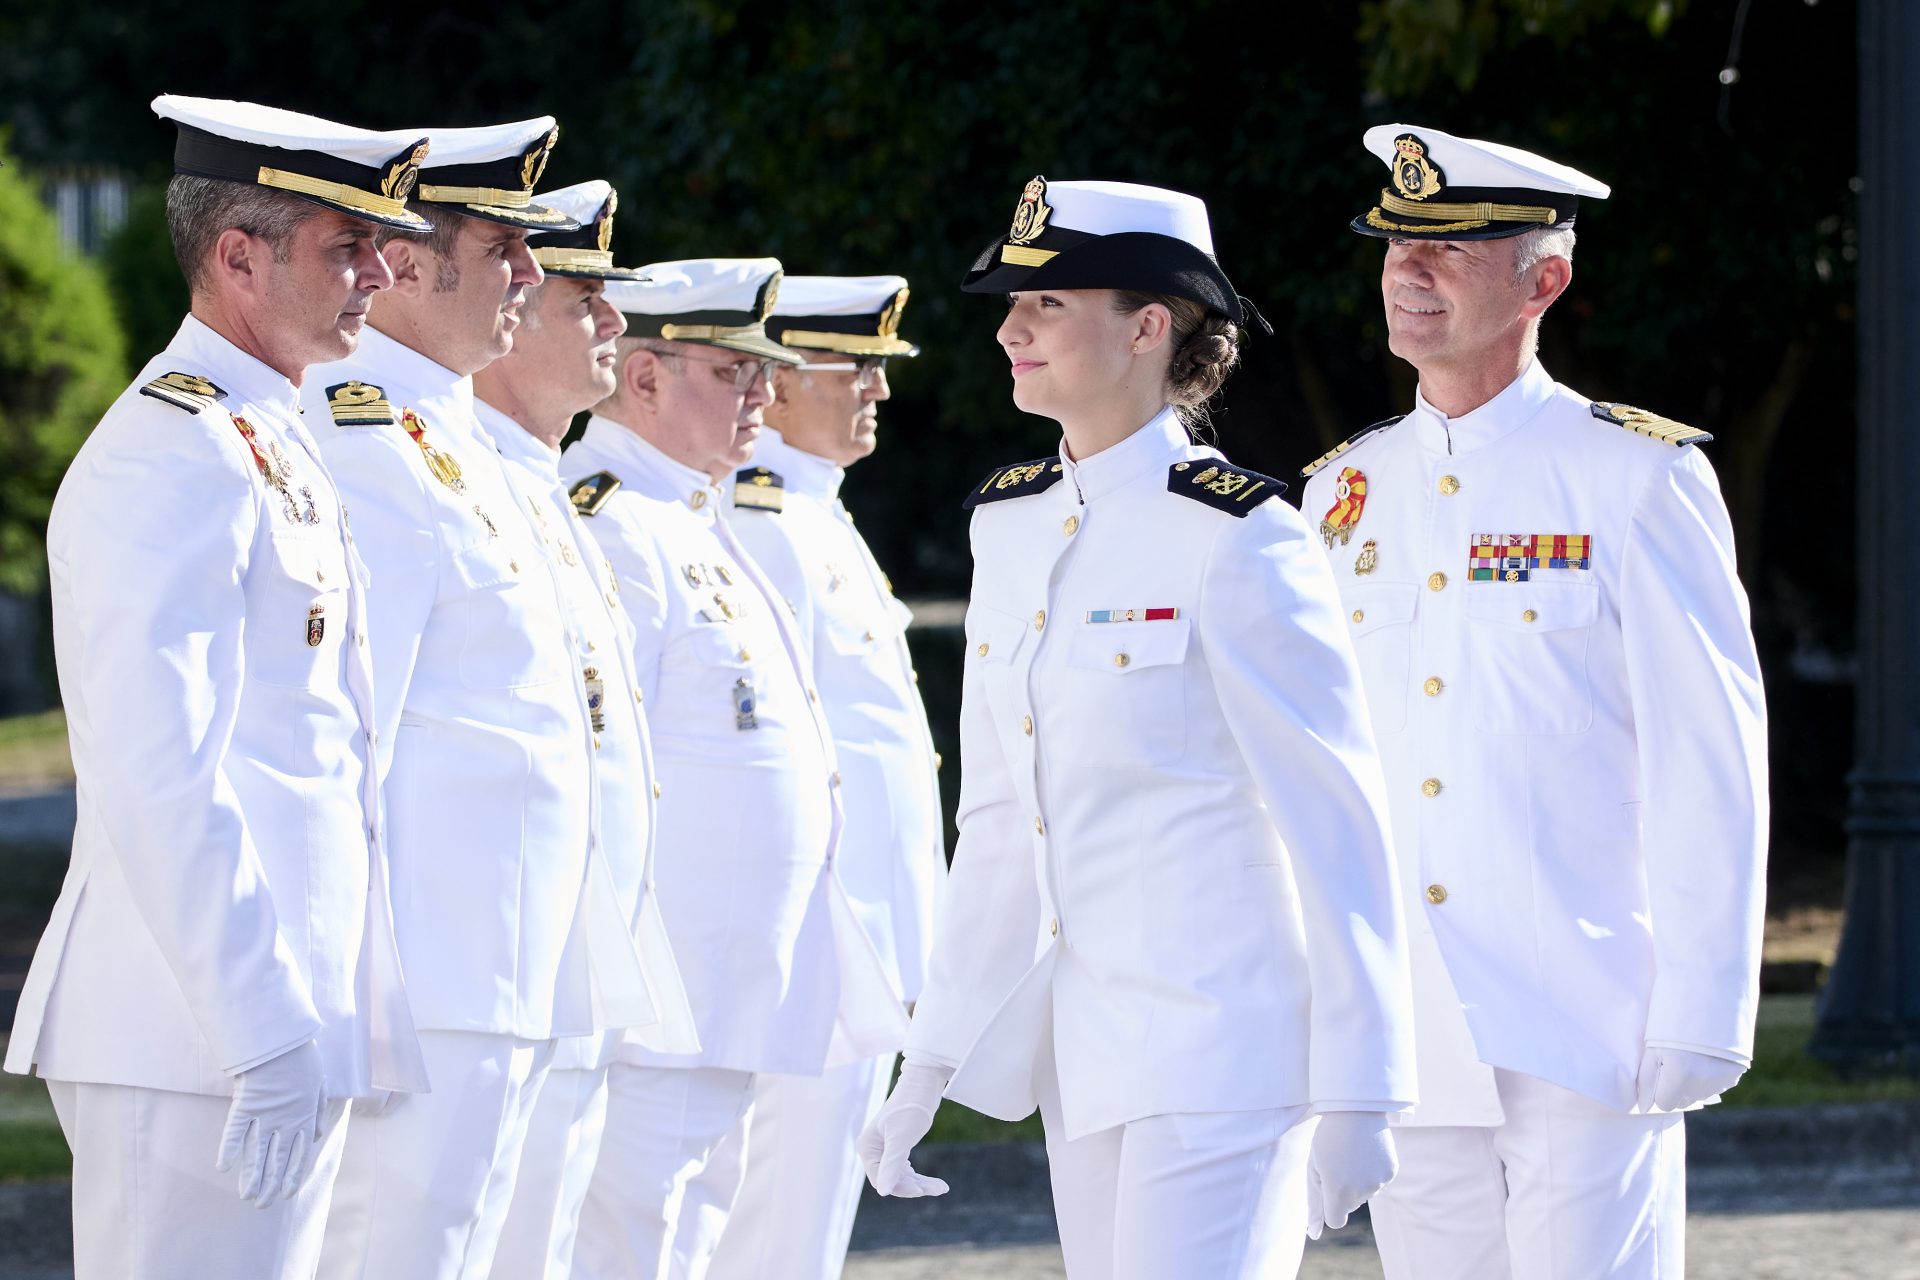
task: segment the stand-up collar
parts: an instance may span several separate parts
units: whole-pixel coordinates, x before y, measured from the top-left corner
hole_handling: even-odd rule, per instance
[[[1175,409],[1169,405],[1123,440],[1086,459],[1077,462],[1068,457],[1063,439],[1060,451],[1066,479],[1076,487],[1080,498],[1089,502],[1155,470],[1165,470],[1171,463],[1188,457],[1192,442]]]
[[[814,497],[830,505],[837,497],[846,472],[843,468],[826,459],[799,449],[787,442],[778,430],[764,426],[756,444],[752,464],[770,469],[781,477],[785,491]]]
[[[189,314],[166,349],[206,368],[217,385],[228,392],[232,403],[246,402],[280,407],[296,419],[300,413],[299,390],[280,373],[240,348],[206,324]]]
[[[480,426],[493,440],[499,453],[509,461],[528,467],[536,474],[557,483],[560,452],[536,437],[508,415],[477,396],[474,402],[475,415]]]
[[[652,497],[680,503],[706,518],[714,518],[720,506],[719,490],[707,474],[675,461],[625,425],[597,415],[591,416],[581,443],[613,464],[611,469],[628,485]]]
[[[1555,384],[1537,359],[1533,359],[1523,373],[1486,404],[1450,420],[1416,391],[1416,405],[1405,421],[1412,425],[1423,448],[1432,452],[1457,455],[1489,445],[1529,422],[1554,394]]]

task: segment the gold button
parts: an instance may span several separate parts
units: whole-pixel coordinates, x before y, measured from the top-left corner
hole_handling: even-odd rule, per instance
[[[1440,480],[1438,485],[1440,493],[1444,496],[1452,496],[1458,492],[1461,486],[1457,478],[1451,475],[1444,475]]]
[[[1532,623],[1537,619],[1537,615],[1535,611],[1529,609],[1522,612],[1522,618],[1524,622]]]
[[[1057,918],[1053,918],[1050,923],[1050,934],[1057,937],[1059,930],[1059,926]]]
[[[595,733],[593,736],[593,744],[596,751],[600,749],[601,745],[601,739],[599,734]]]
[[[1358,624],[1364,621],[1364,611],[1360,609],[1355,609],[1352,613],[1351,618],[1353,623]]]
[[[316,570],[316,580],[323,583],[325,580],[325,576],[324,571]]]
[[[1429,575],[1427,582],[1429,589],[1436,592],[1443,590],[1447,584],[1447,576],[1442,572],[1436,571]]]
[[[838,771],[831,773],[830,785],[838,788],[841,784],[841,777]]]
[[[808,688],[808,697],[810,702],[818,702],[818,697],[816,689]]]
[[[510,570],[517,573],[519,570],[517,560],[510,560]]]
[[[652,786],[653,794],[656,799],[660,798],[662,794],[662,788],[657,782]]]
[[[1034,820],[1034,826],[1036,833],[1044,835],[1045,831],[1041,817],[1036,816]]]
[[[875,638],[875,633],[869,630],[864,633],[864,640],[871,643]]]
[[[703,490],[693,492],[689,499],[691,507],[698,509],[704,506],[707,500],[707,493]]]
[[[1423,688],[1425,695],[1431,697],[1437,697],[1445,688],[1444,680],[1436,676],[1429,677],[1424,681]]]
[[[1036,612],[1034,616],[1034,625],[1036,630],[1043,630],[1046,620],[1046,611],[1043,609]]]
[[[977,656],[982,657],[986,656],[989,651],[989,643],[983,642],[977,646],[976,652]]]
[[[1072,536],[1077,530],[1079,523],[1077,516],[1070,516],[1063,522],[1063,532],[1065,536]]]
[[[356,645],[360,647],[364,647],[366,642],[365,632],[356,633]]]
[[[1122,652],[1115,654],[1113,661],[1116,668],[1124,668],[1130,664],[1130,658],[1128,654]]]
[[[1430,777],[1422,782],[1421,789],[1423,796],[1430,798],[1438,796],[1442,790],[1442,784],[1439,779]]]
[[[750,651],[743,647],[738,652],[738,661],[747,662],[751,661]]]
[[[943,763],[943,758],[940,752],[935,752],[933,756],[936,772],[940,769]]]
[[[910,672],[912,682],[917,685],[920,681],[920,678],[916,669]]]
[[[1449,896],[1447,889],[1442,885],[1434,884],[1427,887],[1425,894],[1426,899],[1433,905],[1439,905],[1445,902]]]
[[[1024,734],[1030,737],[1033,733],[1033,723],[1031,715],[1023,715],[1022,720],[1022,726]]]
[[[643,704],[643,696],[640,690],[636,689],[634,693],[635,700],[637,704]]]

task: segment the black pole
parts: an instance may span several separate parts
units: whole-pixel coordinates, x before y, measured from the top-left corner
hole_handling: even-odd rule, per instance
[[[1920,167],[1913,159],[1913,140],[1920,136],[1920,6],[1905,0],[1859,0],[1859,146],[1860,150],[1858,373],[1858,682],[1856,686],[1856,755],[1850,785],[1845,926],[1833,973],[1821,997],[1811,1055],[1850,1072],[1920,1071],[1920,557],[1908,535],[1920,486],[1920,433],[1913,421],[1920,402],[1920,240],[1911,221],[1920,204]]]

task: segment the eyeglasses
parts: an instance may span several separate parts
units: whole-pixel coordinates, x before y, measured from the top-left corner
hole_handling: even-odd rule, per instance
[[[886,357],[867,357],[857,361],[847,362],[808,362],[795,367],[800,370],[819,371],[855,372],[855,385],[858,389],[865,390],[871,387],[885,369]]]
[[[771,358],[762,358],[733,361],[708,359],[694,356],[683,351],[676,353],[680,358],[722,369],[730,370],[733,387],[736,392],[744,393],[771,378],[773,370],[780,362]]]

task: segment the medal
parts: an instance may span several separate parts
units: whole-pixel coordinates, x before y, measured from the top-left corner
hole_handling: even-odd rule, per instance
[[[325,628],[324,607],[320,605],[314,605],[309,609],[306,630],[306,642],[309,647],[318,647],[322,642]]]
[[[592,731],[597,734],[605,730],[605,716],[604,712],[605,694],[604,682],[595,667],[587,667],[582,670]]]
[[[1364,576],[1372,573],[1377,567],[1378,558],[1377,541],[1369,539],[1364,542],[1354,566],[1355,576]]]
[[[402,411],[402,425],[421,450],[428,469],[438,480],[456,493],[465,493],[466,486],[457,460],[428,443],[425,437],[426,424],[412,409]]]
[[[743,731],[758,729],[757,720],[755,712],[756,702],[753,685],[747,677],[739,677],[732,690],[732,697],[737,730]]]

